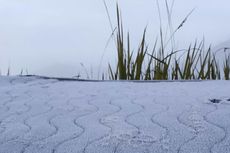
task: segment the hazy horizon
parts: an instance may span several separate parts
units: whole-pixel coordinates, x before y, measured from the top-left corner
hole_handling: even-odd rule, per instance
[[[112,62],[116,59],[115,55],[114,44],[110,43],[106,51],[103,50],[111,32],[104,5],[102,0],[90,0],[78,1],[70,0],[66,1],[56,0],[24,1],[10,0],[0,0],[0,69],[3,74],[5,74],[9,66],[14,74],[19,74],[22,69],[28,69],[29,73],[35,74],[56,75],[72,76],[84,71],[80,63],[83,63],[90,71],[91,67],[97,73],[101,58],[105,51],[103,62],[107,65],[108,61]],[[192,0],[187,1],[179,0],[175,0],[175,2],[172,16],[174,28],[177,27],[187,14],[195,7],[195,10],[184,25],[182,29],[176,34],[176,43],[178,48],[183,47],[193,42],[197,39],[201,40],[204,36],[207,44],[218,45],[230,39],[230,21],[226,20],[230,17],[229,10],[230,2],[226,0],[214,1],[202,0],[204,1]],[[159,21],[156,0],[140,0],[124,1],[118,0],[122,13],[125,28],[130,31],[132,38],[133,48],[137,47],[135,42],[139,41],[140,36],[145,26],[148,25],[148,43],[153,43],[159,32]],[[116,0],[106,0],[112,19],[113,24],[115,25],[115,14]],[[162,12],[162,18],[164,27],[166,27],[167,19],[164,13],[165,5],[163,1],[159,1]],[[170,5],[173,0],[167,0]]]

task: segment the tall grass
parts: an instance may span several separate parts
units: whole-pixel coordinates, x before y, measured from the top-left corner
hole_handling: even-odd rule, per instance
[[[226,80],[230,80],[230,54],[227,55],[229,56],[225,56],[224,65],[224,69],[223,67],[224,71],[224,76]]]
[[[144,61],[148,50],[148,46],[146,46],[146,41],[145,43],[146,35],[146,29],[144,29],[143,35],[140,42],[139,46],[136,52],[135,59],[134,56],[134,51],[131,51],[130,42],[130,36],[128,32],[126,37],[124,36],[123,23],[120,15],[120,11],[118,5],[117,6],[117,27],[116,36],[115,41],[116,39],[117,59],[117,64],[116,71],[112,70],[110,63],[109,65],[109,69],[110,79],[117,80],[117,79],[124,80],[138,80],[143,79],[142,73]],[[124,38],[125,40],[126,38],[126,44],[125,42]]]
[[[129,32],[125,34],[120,10],[117,4],[116,11],[117,21],[115,33],[115,39],[117,55],[117,63],[114,69],[109,63],[109,78],[113,80],[180,80],[192,80],[196,79],[203,80],[207,80],[209,79],[214,80],[221,79],[221,72],[223,69],[224,79],[229,80],[230,70],[230,54],[226,55],[224,62],[223,67],[219,65],[217,59],[216,54],[212,51],[211,46],[206,49],[203,41],[192,44],[186,49],[180,50],[175,50],[172,46],[172,49],[168,50],[166,49],[169,42],[174,40],[174,35],[185,23],[193,11],[193,10],[189,13],[174,31],[172,30],[169,40],[164,43],[163,29],[164,28],[160,27],[160,41],[155,40],[154,46],[151,50],[146,43],[146,36],[147,28],[144,29],[138,47],[136,51],[131,51],[130,35]],[[166,2],[169,24],[171,26],[171,16],[169,7],[167,1]]]

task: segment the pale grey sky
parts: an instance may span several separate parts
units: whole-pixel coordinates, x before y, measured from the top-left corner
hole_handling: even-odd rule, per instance
[[[97,71],[106,42],[111,33],[103,2],[102,0],[15,0],[0,0],[0,68],[2,73],[6,73],[7,66],[10,66],[13,73],[19,73],[22,68],[28,69],[29,73],[59,75],[64,74],[67,76],[75,75],[79,71],[80,63],[83,63],[89,70],[91,65],[94,71]],[[177,41],[178,47],[183,47],[197,39],[202,39],[205,35],[206,43],[216,45],[230,39],[230,0],[175,0],[173,12],[173,24],[176,28],[186,15],[195,7],[195,10],[181,30],[175,35]],[[125,27],[130,31],[134,45],[140,38],[141,33],[146,25],[148,25],[148,42],[152,43],[157,36],[159,31],[159,20],[157,11],[156,0],[118,0],[122,13]],[[112,42],[105,52],[103,63],[107,64],[109,60],[114,61],[116,52]],[[115,26],[115,8],[116,0],[106,0],[114,24]],[[159,0],[163,18],[163,24],[166,21],[163,0]],[[170,4],[172,0],[167,0]]]

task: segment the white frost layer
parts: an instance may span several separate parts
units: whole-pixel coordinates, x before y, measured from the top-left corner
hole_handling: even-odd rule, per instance
[[[230,153],[230,81],[178,82],[144,83],[120,82],[68,82],[53,80],[40,79],[33,77],[28,78],[10,77],[0,77],[0,153],[167,153]],[[210,102],[209,99],[219,99],[222,101],[216,104]]]

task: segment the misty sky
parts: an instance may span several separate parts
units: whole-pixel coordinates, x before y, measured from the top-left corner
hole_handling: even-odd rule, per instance
[[[28,69],[29,73],[49,75],[57,75],[72,76],[81,71],[80,63],[83,63],[90,72],[91,66],[94,71],[98,71],[99,63],[104,52],[103,62],[107,66],[109,60],[114,61],[116,53],[113,42],[109,44],[108,48],[104,51],[105,45],[111,33],[109,24],[104,5],[102,0],[8,0],[0,0],[0,67],[2,74],[6,73],[7,66],[10,66],[13,73],[18,74],[21,69]],[[187,14],[194,8],[196,9],[189,18],[182,29],[175,35],[177,47],[184,47],[196,39],[202,40],[205,36],[206,43],[214,46],[230,39],[230,0],[175,0],[175,2],[172,16],[174,28],[177,27]],[[139,40],[143,30],[146,25],[148,26],[148,43],[152,44],[159,33],[159,21],[156,0],[120,0],[119,3],[122,13],[124,22],[124,26],[128,29],[132,36],[133,48],[137,47],[135,42]],[[115,12],[116,0],[106,0],[109,9],[113,24],[115,25]],[[165,15],[165,7],[163,0],[159,0],[162,14],[162,21],[165,28],[167,19]],[[167,0],[171,4],[172,0]]]

